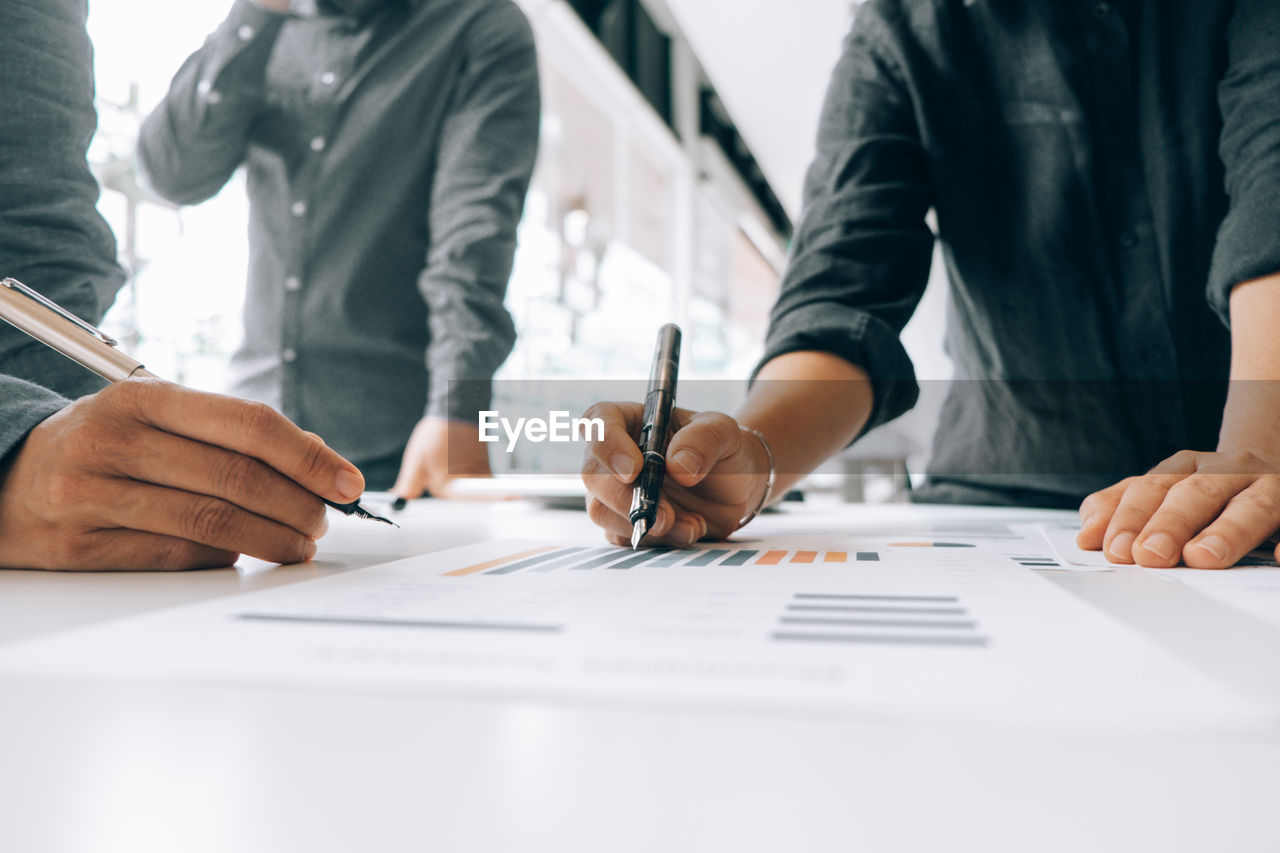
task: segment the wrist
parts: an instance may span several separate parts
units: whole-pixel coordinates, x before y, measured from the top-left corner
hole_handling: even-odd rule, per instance
[[[751,427],[739,426],[745,439],[757,447],[757,451],[753,456],[754,462],[752,466],[753,472],[758,472],[755,478],[760,482],[759,496],[747,505],[752,509],[738,521],[737,529],[741,529],[753,520],[765,507],[773,496],[776,477],[776,464],[770,444],[761,432]]]

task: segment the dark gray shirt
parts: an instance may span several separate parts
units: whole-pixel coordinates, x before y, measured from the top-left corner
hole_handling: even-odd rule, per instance
[[[115,260],[114,238],[96,209],[99,189],[86,164],[86,151],[97,124],[93,101],[92,54],[85,27],[86,0],[8,0],[0,5],[0,277],[15,277],[93,323],[98,322],[124,280]],[[93,374],[5,323],[0,321],[0,457],[4,456],[37,424],[76,397],[99,390],[105,384]]]
[[[924,218],[934,208],[951,288],[946,346],[956,370],[935,442],[924,499],[1071,506],[1089,492],[1149,467],[1179,449],[1213,449],[1220,424],[1229,365],[1228,294],[1234,284],[1280,271],[1280,4],[1272,0],[1133,0],[1115,5],[1095,0],[871,0],[861,7],[828,91],[802,218],[768,338],[766,358],[811,348],[836,353],[870,371],[876,393],[872,425],[888,421],[915,404],[918,388],[899,335],[925,288],[934,238]]]
[[[514,327],[502,303],[514,255],[515,234],[536,154],[540,109],[535,50],[528,22],[511,0],[381,0],[362,4],[362,15],[271,13],[239,0],[224,23],[177,73],[168,96],[142,127],[139,160],[155,189],[176,202],[197,203],[216,193],[242,163],[247,165],[250,203],[250,256],[244,340],[232,362],[236,393],[272,404],[359,465],[398,454],[423,414],[470,419],[489,402],[488,382],[514,345]]]

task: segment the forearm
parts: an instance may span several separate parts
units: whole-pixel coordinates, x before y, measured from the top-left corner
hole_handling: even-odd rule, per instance
[[[757,430],[764,435],[773,454],[776,474],[773,495],[781,495],[820,464],[852,442],[870,418],[874,402],[871,383],[865,371],[838,356],[818,351],[803,351],[784,354],[769,361],[759,372],[738,418],[743,426]]]
[[[278,3],[239,1],[209,41],[188,59],[174,77],[168,95],[141,126],[137,149],[138,161],[152,188],[167,199],[182,204],[198,203],[217,193],[244,160],[251,129],[265,102],[267,67],[277,38],[286,18]]]
[[[1229,304],[1232,324],[1232,353],[1231,380],[1218,449],[1226,452],[1247,451],[1272,461],[1280,461],[1280,339],[1275,334],[1280,325],[1280,273],[1237,285],[1231,292]]]

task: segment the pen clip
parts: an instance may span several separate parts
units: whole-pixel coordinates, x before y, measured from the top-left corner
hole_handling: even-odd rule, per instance
[[[118,342],[107,335],[97,328],[61,307],[14,278],[4,278],[0,284],[7,288],[15,291],[36,302],[45,308],[53,312],[95,338],[112,347],[118,347]]]

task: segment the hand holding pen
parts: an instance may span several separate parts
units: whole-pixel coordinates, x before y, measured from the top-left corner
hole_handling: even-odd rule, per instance
[[[316,555],[316,541],[327,529],[324,500],[344,505],[359,498],[365,484],[358,470],[321,441],[264,405],[190,390],[144,376],[120,382],[77,401],[35,426],[0,474],[0,567],[61,569],[180,569],[229,565],[242,553],[279,563],[301,562]],[[75,360],[109,359],[115,366],[95,362],[95,370],[139,375],[140,365],[79,328],[69,341],[89,349]],[[8,298],[4,316],[23,307],[7,285],[0,290]]]
[[[685,547],[701,539],[723,538],[733,533],[763,505],[772,481],[771,455],[759,436],[725,414],[672,408],[664,456],[665,462],[660,494],[642,541],[646,544]],[[654,444],[652,432],[647,437],[643,427],[654,424],[653,413],[646,413],[646,407],[634,402],[604,402],[591,407],[586,416],[600,418],[605,422],[604,440],[592,444],[581,474],[588,489],[587,508],[590,519],[604,530],[609,541],[618,545],[632,544],[638,521],[647,517],[653,496],[641,478],[647,459],[636,439]],[[656,386],[651,377],[649,398]],[[633,518],[633,509],[644,514]]]

